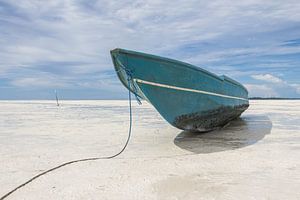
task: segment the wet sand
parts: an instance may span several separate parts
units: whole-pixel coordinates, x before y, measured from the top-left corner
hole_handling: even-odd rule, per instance
[[[128,147],[119,157],[109,160],[101,160],[78,163],[65,167],[41,177],[13,194],[6,199],[223,199],[300,199],[300,101],[290,100],[251,101],[250,108],[237,120],[231,123],[223,129],[203,134],[188,133],[172,127],[162,119],[158,113],[148,104],[144,102],[142,106],[134,104],[133,111],[133,135]],[[123,145],[127,137],[128,119],[128,101],[62,101],[60,107],[56,106],[55,101],[0,101],[0,197],[36,174],[67,161],[76,159],[99,156],[107,156],[118,152]]]

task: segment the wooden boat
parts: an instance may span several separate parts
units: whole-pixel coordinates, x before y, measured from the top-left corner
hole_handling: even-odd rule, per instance
[[[115,69],[121,82],[130,90],[142,99],[146,100],[155,107],[162,117],[172,125],[183,130],[202,132],[209,131],[225,125],[232,120],[240,116],[249,106],[248,95],[247,89],[241,84],[226,76],[218,76],[205,70],[183,62],[157,56],[121,49],[115,49],[111,51],[111,55]]]

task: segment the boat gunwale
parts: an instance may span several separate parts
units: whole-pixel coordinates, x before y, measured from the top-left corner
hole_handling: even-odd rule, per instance
[[[114,48],[116,49],[110,50],[111,54],[116,52],[117,53],[121,53],[128,54],[132,56],[141,57],[148,59],[151,59],[166,62],[173,63],[183,67],[187,67],[188,68],[200,72],[198,71],[205,73],[205,74],[217,79],[218,80],[222,81],[226,81],[235,85],[238,86],[242,87],[247,93],[248,95],[248,91],[247,88],[238,82],[224,75],[219,76],[213,73],[201,68],[191,64],[181,61],[173,59],[155,55],[129,50],[118,48]]]

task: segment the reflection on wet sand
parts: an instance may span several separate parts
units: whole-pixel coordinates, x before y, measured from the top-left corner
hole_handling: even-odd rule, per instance
[[[241,118],[239,118],[233,121],[225,127],[221,129],[210,132],[204,133],[195,133],[186,131],[182,131],[174,140],[174,144],[181,148],[198,154],[205,153],[210,153],[222,151],[231,150],[244,147],[255,143],[264,138],[265,135],[270,133],[272,128],[272,124],[270,120],[267,116],[263,115],[246,115]]]

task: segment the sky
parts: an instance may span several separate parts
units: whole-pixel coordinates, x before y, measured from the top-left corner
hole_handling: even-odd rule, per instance
[[[56,89],[61,99],[126,99],[128,94],[116,76],[110,56],[109,51],[115,48],[123,48],[167,57],[183,61],[208,70],[219,75],[226,75],[240,82],[248,89],[250,97],[300,97],[300,1],[263,1],[259,0],[225,1],[177,0],[169,1],[159,0],[127,1],[97,0],[82,1],[60,0],[42,1],[38,0],[22,1],[0,0],[0,99],[54,99]]]

